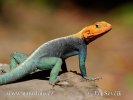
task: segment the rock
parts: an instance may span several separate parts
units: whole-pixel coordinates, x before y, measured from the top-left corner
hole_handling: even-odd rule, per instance
[[[95,81],[87,81],[80,76],[79,74],[72,72],[67,72],[60,75],[59,78],[62,81],[58,83],[58,84],[53,87],[50,85],[49,84],[48,80],[40,80],[35,78],[31,80],[25,80],[17,82],[10,84],[0,86],[0,96],[2,100],[12,100],[17,99],[21,100],[26,99],[31,100],[35,99],[34,100],[54,100],[56,99],[57,100],[106,100],[106,98],[102,96],[98,95],[100,96],[95,95],[95,92],[100,93],[101,91],[101,90],[95,83]],[[29,78],[29,76],[26,77]],[[40,77],[42,77],[41,75]]]

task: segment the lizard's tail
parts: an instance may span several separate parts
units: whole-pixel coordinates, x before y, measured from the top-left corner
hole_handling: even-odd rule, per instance
[[[5,84],[10,83],[19,79],[23,77],[31,72],[36,69],[36,68],[35,64],[36,66],[35,61],[27,61],[29,60],[25,61],[16,68],[11,71],[0,76],[0,85],[1,85]]]

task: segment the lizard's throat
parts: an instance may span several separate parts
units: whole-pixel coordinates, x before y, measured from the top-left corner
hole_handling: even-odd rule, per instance
[[[90,43],[96,39],[97,38],[93,39],[95,38],[85,38],[83,37],[84,42],[88,45]]]
[[[106,33],[102,33],[104,34],[100,34],[95,36],[90,36],[86,37],[82,36],[83,39],[86,44],[88,44],[100,37]]]

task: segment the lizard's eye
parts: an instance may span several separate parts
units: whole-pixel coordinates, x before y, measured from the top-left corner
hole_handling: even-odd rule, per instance
[[[96,28],[100,28],[100,25],[98,24],[96,24]]]

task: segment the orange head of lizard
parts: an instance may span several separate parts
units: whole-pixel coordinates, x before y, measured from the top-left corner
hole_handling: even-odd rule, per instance
[[[86,27],[80,31],[82,35],[82,38],[88,43],[89,43],[94,40],[103,35],[112,29],[112,28],[111,24],[108,23],[104,21],[100,21],[102,22],[97,22],[94,24]]]

